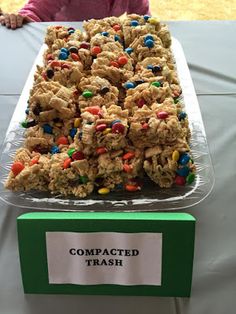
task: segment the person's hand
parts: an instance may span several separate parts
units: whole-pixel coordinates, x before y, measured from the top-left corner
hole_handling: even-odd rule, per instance
[[[23,16],[19,14],[4,14],[0,16],[0,21],[1,25],[6,26],[8,28],[14,29],[22,27],[23,24],[26,23],[33,21],[30,18]]]

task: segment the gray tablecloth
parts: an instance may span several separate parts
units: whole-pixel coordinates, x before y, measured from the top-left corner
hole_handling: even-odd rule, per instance
[[[235,83],[236,69],[234,58],[236,47],[236,22],[173,22],[169,24],[173,35],[178,38],[183,46],[192,74],[200,105],[215,173],[216,182],[213,191],[202,203],[186,210],[197,218],[196,230],[195,253],[193,273],[192,295],[189,299],[175,298],[145,297],[124,297],[88,296],[24,295],[21,282],[16,230],[16,217],[24,211],[6,205],[0,201],[0,314],[57,313],[111,313],[132,313],[139,314],[166,313],[199,314],[212,313],[217,314],[228,313],[235,313],[236,303],[236,208],[234,199],[236,174],[235,160],[236,142],[236,125],[235,121],[236,113],[236,87]],[[12,113],[18,98],[38,50],[42,43],[43,34],[46,24],[31,24],[23,29],[15,32],[0,28],[0,38],[3,47],[0,51],[1,68],[0,75],[0,143],[2,142]]]

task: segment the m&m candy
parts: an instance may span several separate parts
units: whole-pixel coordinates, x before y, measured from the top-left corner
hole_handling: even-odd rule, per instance
[[[110,65],[114,67],[119,68],[119,63],[115,61],[110,61]]]
[[[146,40],[144,44],[145,44],[145,46],[149,48],[153,48],[154,46],[154,41],[150,39]]]
[[[74,136],[75,136],[77,132],[77,128],[72,128],[69,133],[72,138],[74,138]]]
[[[91,91],[87,90],[85,90],[82,94],[83,97],[87,98],[91,98],[93,95],[93,93]]]
[[[97,54],[101,53],[102,50],[101,47],[97,46],[94,46],[91,51],[91,52],[93,55],[97,55]]]
[[[186,153],[185,153],[181,155],[178,161],[179,164],[181,165],[185,165],[189,162],[190,158],[190,156]]]
[[[110,193],[110,189],[106,188],[100,188],[98,191],[98,193],[102,195],[106,195],[106,194]]]
[[[63,168],[66,169],[70,167],[71,163],[71,158],[66,158],[63,163]]]
[[[58,138],[57,141],[57,145],[68,145],[69,143],[67,137],[63,136],[62,136]]]
[[[176,184],[181,186],[185,185],[186,182],[185,177],[181,176],[176,176],[175,181]]]
[[[66,60],[68,57],[67,53],[64,52],[60,52],[59,57],[60,60]]]
[[[51,134],[52,134],[53,129],[51,125],[47,124],[45,124],[42,126],[44,133]]]
[[[16,176],[25,168],[23,164],[24,163],[17,161],[19,162],[14,162],[11,167],[11,171],[13,172],[14,176]]]
[[[139,25],[139,22],[136,20],[132,20],[130,23],[131,26],[135,27]]]
[[[187,177],[188,175],[190,170],[189,169],[187,166],[184,166],[182,167],[178,169],[177,169],[176,173],[180,176]]]
[[[73,53],[71,53],[71,57],[73,60],[74,61],[79,61],[80,59],[81,58],[77,55],[79,54]]]
[[[118,123],[113,124],[112,127],[112,133],[123,134],[125,130],[125,126],[121,123],[118,122]]]
[[[133,48],[129,47],[125,49],[125,52],[129,54],[131,54],[133,52]]]
[[[51,154],[55,154],[60,152],[60,151],[59,147],[55,145],[56,146],[52,146],[51,150]]]
[[[73,46],[69,48],[69,52],[72,53],[78,53],[78,48],[74,46]],[[81,44],[82,46],[82,43]]]
[[[167,112],[163,111],[159,111],[157,114],[157,117],[160,119],[166,119],[167,118],[169,114]]]
[[[131,82],[126,82],[124,85],[125,88],[128,89],[135,88],[135,83]]]
[[[120,56],[118,59],[118,63],[121,65],[123,65],[127,64],[128,60],[126,56]]]
[[[121,26],[119,24],[115,24],[114,26],[113,24],[113,28],[116,32],[117,31],[121,30]]]
[[[161,87],[161,83],[159,82],[152,82],[151,85],[157,87]]]
[[[80,151],[74,151],[71,156],[72,159],[75,160],[81,160],[85,159],[84,153]]]

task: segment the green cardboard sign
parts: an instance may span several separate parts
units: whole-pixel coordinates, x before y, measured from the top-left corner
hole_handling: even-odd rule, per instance
[[[174,296],[185,297],[190,296],[191,288],[194,248],[195,218],[189,214],[183,213],[115,213],[42,212],[24,214],[17,218],[19,249],[23,284],[25,293],[58,294],[139,295]]]

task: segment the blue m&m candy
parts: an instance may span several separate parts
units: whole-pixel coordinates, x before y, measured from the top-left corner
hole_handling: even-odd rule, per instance
[[[149,48],[153,48],[154,46],[154,41],[150,39],[146,40],[145,41],[145,46]]]
[[[60,49],[61,52],[65,52],[68,56],[69,54],[69,50],[68,49],[63,47],[63,48]]]
[[[184,166],[182,167],[178,169],[177,169],[176,173],[180,176],[187,177],[188,175],[190,170],[189,169],[187,166]]]
[[[72,139],[73,137],[74,139],[74,135],[75,136],[77,132],[77,128],[72,128],[69,133]]]
[[[60,152],[60,151],[59,147],[55,145],[56,146],[52,146],[51,151],[52,154],[55,154]]]
[[[108,37],[109,35],[109,33],[104,31],[104,32],[101,33],[102,35]]]
[[[145,41],[150,40],[154,41],[154,39],[152,35],[150,34],[149,34],[145,36]]]
[[[66,60],[68,58],[68,54],[65,52],[60,52],[59,57],[60,60]]]
[[[143,17],[146,22],[150,17],[149,15],[148,15],[144,15],[144,17]]]
[[[126,89],[130,89],[135,87],[135,83],[131,82],[126,82],[124,85],[124,86]]]
[[[181,165],[185,165],[189,162],[190,158],[190,156],[186,153],[185,153],[181,155],[178,161],[179,164]]]
[[[151,64],[147,65],[147,67],[146,68],[150,70],[153,70],[153,65],[149,65]]]
[[[116,35],[114,35],[114,40],[120,42],[121,42],[120,36]]]
[[[129,47],[125,49],[126,53],[131,54],[133,51],[134,50],[130,47]]]
[[[139,25],[139,22],[136,20],[132,20],[130,23],[130,25],[135,27]]]
[[[178,116],[179,121],[180,120],[184,120],[187,116],[188,115],[184,112],[180,112]]]
[[[52,130],[53,130],[52,126],[48,124],[45,124],[42,126],[44,133],[51,134],[52,134]]]

